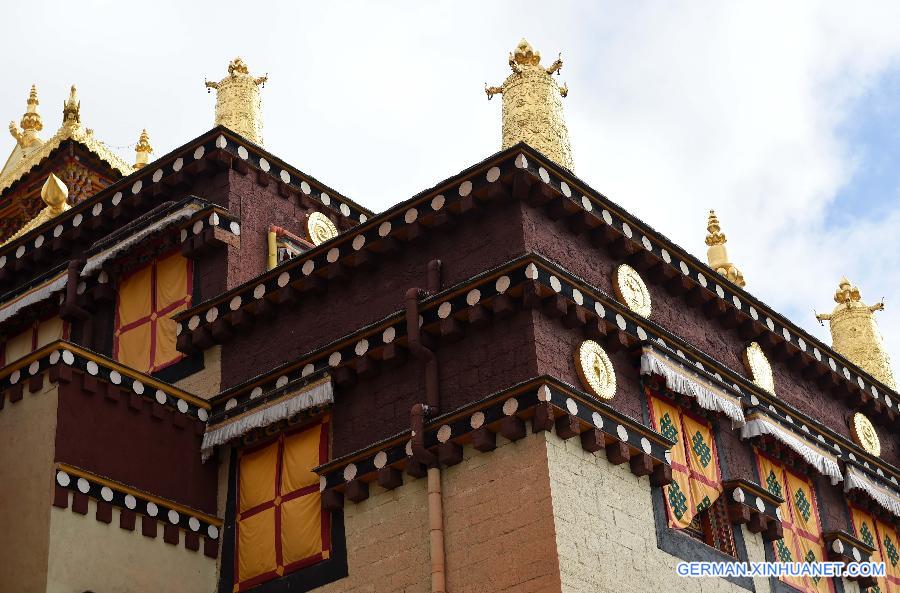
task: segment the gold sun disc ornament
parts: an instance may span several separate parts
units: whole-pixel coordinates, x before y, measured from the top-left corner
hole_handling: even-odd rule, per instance
[[[616,389],[616,380],[614,368],[607,354],[599,344],[592,340],[584,340],[575,353],[575,362],[579,377],[583,384],[590,392],[603,399],[613,399]]]
[[[852,415],[850,424],[852,439],[867,452],[876,457],[880,456],[881,450],[880,440],[874,427],[870,420],[863,413],[857,412]]]
[[[337,236],[339,232],[333,222],[320,212],[314,212],[309,215],[307,222],[307,227],[310,240],[315,245],[319,245]]]
[[[621,264],[616,270],[613,284],[615,293],[618,299],[626,305],[629,309],[645,318],[649,318],[652,310],[651,303],[651,297],[646,285],[637,271],[627,264]]]
[[[748,372],[751,376],[753,383],[771,394],[775,395],[775,383],[772,368],[765,354],[757,342],[752,342],[747,348],[744,353],[743,360]]]

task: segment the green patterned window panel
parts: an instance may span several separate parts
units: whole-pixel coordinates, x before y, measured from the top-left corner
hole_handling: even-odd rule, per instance
[[[699,459],[704,468],[708,467],[711,461],[711,448],[706,444],[700,431],[697,431],[692,438],[692,449],[694,453]]]
[[[811,505],[802,489],[798,488],[795,494],[795,506],[804,518],[804,521],[809,521],[811,513]]]
[[[686,496],[676,481],[674,481],[667,486],[668,490],[668,498],[671,510],[679,521],[684,515],[688,509]]]
[[[900,561],[900,555],[899,555],[894,543],[889,536],[885,536],[883,542],[885,551],[890,561],[892,566],[896,567],[899,559]]]
[[[674,441],[678,442],[678,431],[667,411],[660,421],[660,431],[662,435]]]
[[[862,541],[872,548],[876,548],[874,537],[871,531],[866,523],[862,523],[860,530],[860,534]]]
[[[783,539],[777,539],[776,542],[776,549],[778,553],[778,558],[780,562],[794,562],[790,551],[785,544]]]
[[[770,470],[770,472],[766,480],[766,484],[768,491],[777,497],[782,498],[782,490],[774,471]]]

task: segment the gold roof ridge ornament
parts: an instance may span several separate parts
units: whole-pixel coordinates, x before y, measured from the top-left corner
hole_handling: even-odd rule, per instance
[[[81,122],[80,106],[76,86],[72,84],[68,99],[63,102],[63,118],[62,125],[50,139],[43,141],[36,137],[28,150],[17,144],[0,173],[0,195],[66,141],[71,140],[81,144],[100,159],[124,176],[129,174],[135,169],[101,141],[94,138],[93,130],[84,127]],[[37,117],[29,117],[30,125],[36,125],[40,118],[37,114],[37,93],[33,86],[29,101],[29,111],[26,116],[31,112],[33,96],[34,113]]]
[[[542,66],[540,52],[534,51],[530,44],[523,38],[509,57],[508,62],[512,72],[500,87],[485,85],[485,91],[489,99],[496,94],[503,94],[502,123],[502,150],[521,142],[525,142],[567,169],[574,170],[574,165],[568,130],[563,115],[562,98],[567,96],[568,90],[566,85],[559,86],[551,75],[560,72],[563,63],[560,55],[547,69]]]
[[[42,187],[41,192],[41,197],[46,206],[31,220],[27,223],[14,234],[7,239],[3,244],[4,245],[26,234],[30,231],[42,225],[70,208],[70,206],[67,202],[69,191],[64,182],[58,178],[55,174],[51,173]]]
[[[36,144],[39,145],[43,142],[37,135],[43,128],[42,119],[38,111],[39,100],[37,94],[36,85],[32,84],[27,102],[26,110],[21,119],[18,127],[13,120],[9,123],[9,129],[10,133],[16,141],[19,147],[26,149]]]
[[[81,122],[80,111],[80,101],[77,96],[77,87],[73,84],[70,89],[70,94],[68,99],[63,103],[63,126],[69,126],[73,127],[80,126]]]
[[[595,395],[603,399],[608,400],[614,397],[617,385],[615,371],[611,361],[604,349],[596,342],[592,340],[584,340],[576,350],[574,356],[577,371],[582,384]]]
[[[729,260],[726,246],[727,240],[726,236],[721,230],[720,222],[713,209],[709,210],[707,228],[708,233],[705,241],[708,246],[707,255],[709,266],[715,271],[740,287],[745,287],[745,280],[741,271],[733,264]]]
[[[873,425],[866,415],[860,412],[855,412],[850,419],[851,438],[868,453],[879,458],[881,451],[881,446],[879,437]]]
[[[255,77],[249,73],[249,69],[241,58],[237,57],[230,62],[227,76],[218,82],[206,80],[205,85],[208,90],[216,89],[217,94],[215,112],[215,125],[223,125],[259,145],[263,146],[263,125],[260,89],[267,80],[267,76]]]
[[[154,151],[150,143],[149,136],[146,129],[143,129],[135,148],[135,162],[133,166],[135,170],[139,169],[147,165],[150,161],[150,154]]]
[[[319,212],[313,212],[308,216],[307,223],[307,229],[310,240],[313,244],[317,246],[335,237],[339,234],[338,230],[332,221],[326,216]]]
[[[764,390],[776,396],[774,376],[771,365],[763,350],[757,342],[751,342],[745,350],[743,357],[743,361],[753,383]]]
[[[862,302],[859,287],[853,286],[847,278],[843,276],[834,295],[835,307],[832,313],[816,314],[817,321],[829,321],[832,338],[832,346],[837,352],[887,386],[896,391],[897,386],[890,361],[874,316],[875,312],[885,310],[883,301],[870,306]]]

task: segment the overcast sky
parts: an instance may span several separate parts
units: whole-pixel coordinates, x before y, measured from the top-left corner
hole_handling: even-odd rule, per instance
[[[203,87],[204,78],[220,80],[233,56],[241,55],[254,73],[270,75],[263,93],[267,149],[377,212],[488,156],[500,147],[500,100],[486,101],[483,83],[498,84],[508,75],[507,55],[523,35],[550,61],[561,51],[565,62],[561,78],[571,90],[564,102],[578,176],[704,260],[706,210],[716,208],[728,237],[731,259],[743,269],[749,290],[830,344],[828,330],[815,323],[812,310],[831,311],[837,281],[844,274],[860,287],[867,303],[886,298],[887,310],[877,316],[898,372],[900,365],[900,2],[524,2],[229,2],[143,2],[139,13],[126,14],[123,2],[3,3],[0,13],[6,26],[0,44],[5,60],[0,118],[19,121],[31,83],[38,85],[46,139],[57,129],[68,86],[78,84],[84,124],[130,161],[140,128],[148,128],[157,157],[213,127],[214,99]],[[3,160],[14,141],[8,136],[0,144]]]

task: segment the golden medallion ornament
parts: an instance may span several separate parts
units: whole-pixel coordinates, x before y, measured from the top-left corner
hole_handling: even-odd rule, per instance
[[[307,228],[310,240],[314,245],[319,245],[337,236],[339,231],[331,220],[321,213],[314,212],[309,215],[307,222]]]
[[[652,310],[650,294],[645,283],[637,271],[627,264],[622,264],[616,269],[613,283],[616,296],[622,302],[631,310],[645,318],[649,318]]]
[[[596,342],[592,340],[584,340],[575,353],[575,362],[578,374],[584,386],[595,395],[603,399],[613,399],[616,389],[616,380],[614,368],[605,350]]]
[[[857,412],[852,415],[850,426],[852,439],[867,452],[876,457],[880,456],[881,450],[880,440],[874,427],[870,420],[862,412]]]
[[[775,386],[772,368],[765,354],[757,342],[752,342],[747,348],[744,353],[743,359],[747,370],[751,377],[754,384],[775,396]]]

